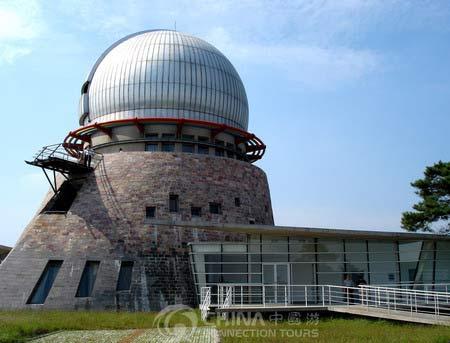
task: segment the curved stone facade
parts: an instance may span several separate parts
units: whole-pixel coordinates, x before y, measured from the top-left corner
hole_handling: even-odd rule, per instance
[[[93,173],[77,176],[85,179],[69,211],[65,214],[38,214],[29,225],[13,250],[0,267],[0,308],[13,308],[36,307],[67,309],[89,308],[100,309],[157,310],[167,305],[182,303],[195,306],[196,295],[189,263],[187,242],[212,241],[245,241],[247,235],[176,226],[176,222],[185,221],[204,223],[273,224],[272,212],[268,185],[264,171],[248,163],[224,158],[178,153],[121,152],[105,154],[103,161]],[[26,305],[27,301],[49,260],[63,260],[62,265],[44,305]],[[100,261],[97,277],[91,297],[81,298],[75,296],[86,260]],[[134,261],[131,289],[117,293],[116,288],[120,265],[123,260]],[[179,195],[178,213],[169,212],[169,195]],[[221,214],[209,214],[209,202],[221,204]],[[149,205],[156,208],[155,218],[146,218],[146,209]],[[202,207],[201,216],[192,218],[191,206]]]

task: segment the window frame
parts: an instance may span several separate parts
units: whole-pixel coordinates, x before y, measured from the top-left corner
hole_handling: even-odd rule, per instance
[[[222,204],[218,202],[209,202],[209,210],[210,214],[222,215]],[[212,209],[217,208],[217,211],[216,211]]]
[[[82,273],[80,279],[75,297],[78,298],[87,298],[92,297],[93,290],[94,290],[100,266],[100,261],[96,260],[87,260],[84,266],[83,272]],[[84,293],[83,287],[84,287],[83,283],[91,281],[87,277],[92,277],[92,281],[87,285],[87,293]],[[89,272],[91,272],[91,276],[87,276]]]
[[[179,211],[179,195],[177,194],[169,194],[169,212],[172,213],[178,213]]]

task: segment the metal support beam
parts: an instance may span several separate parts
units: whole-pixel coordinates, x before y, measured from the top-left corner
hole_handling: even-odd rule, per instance
[[[83,150],[83,144],[69,143],[63,143],[63,147],[67,149],[71,149],[78,150],[80,151]]]
[[[184,120],[180,120],[177,124],[177,128],[176,135],[177,138],[181,138],[182,130],[185,123],[185,121]]]
[[[70,132],[68,136],[68,137],[72,137],[87,143],[90,143],[91,141],[91,140],[90,136],[80,135],[73,132]]]
[[[227,126],[224,125],[220,126],[221,127],[211,129],[211,140],[212,140],[220,133],[224,131],[225,131],[226,127]]]
[[[43,168],[41,168],[43,171],[51,187],[55,194],[57,193],[56,185],[56,181],[55,184],[54,186],[50,179],[45,169]]]
[[[112,139],[112,129],[110,128],[103,127],[103,126],[97,123],[96,122],[93,126],[98,130],[108,135],[110,139],[111,137]]]
[[[137,128],[141,134],[144,134],[145,130],[144,125],[137,119],[139,118],[134,118],[133,124],[134,122],[134,124]]]
[[[253,145],[246,145],[246,152],[252,152],[261,150],[261,148],[264,148],[265,150],[266,146],[265,145],[261,146]]]

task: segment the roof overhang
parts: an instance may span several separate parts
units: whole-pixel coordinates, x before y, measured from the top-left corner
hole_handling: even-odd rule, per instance
[[[419,240],[441,240],[450,241],[450,236],[442,234],[417,233],[390,231],[381,231],[340,229],[301,227],[278,226],[262,225],[220,224],[201,223],[183,222],[161,221],[154,224],[165,225],[170,225],[191,228],[239,233],[250,234],[274,235],[283,236],[293,236],[316,238],[367,239],[394,240],[408,240],[412,241]]]

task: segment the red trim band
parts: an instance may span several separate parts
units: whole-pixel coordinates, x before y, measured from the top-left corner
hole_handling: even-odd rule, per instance
[[[199,120],[193,120],[181,118],[131,118],[104,122],[96,123],[81,127],[76,130],[69,133],[64,140],[64,145],[69,154],[73,156],[79,156],[80,152],[80,141],[85,142],[90,142],[91,135],[96,132],[100,131],[107,134],[111,137],[112,128],[117,126],[128,125],[133,125],[138,127],[139,131],[143,132],[143,125],[150,123],[168,123],[175,124],[179,127],[188,124],[210,128],[213,133],[227,132],[235,136],[236,143],[244,143],[246,147],[246,156],[249,162],[254,162],[262,158],[265,152],[266,147],[262,141],[253,134],[240,129],[225,125]]]

